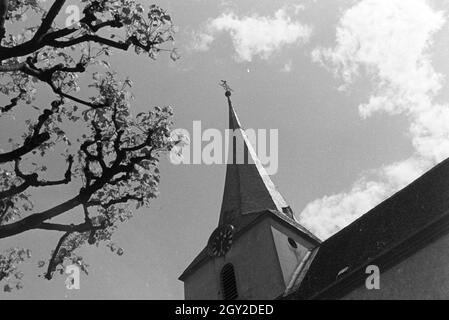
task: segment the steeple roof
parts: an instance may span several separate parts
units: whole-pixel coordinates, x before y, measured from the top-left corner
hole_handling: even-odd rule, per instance
[[[229,223],[234,224],[238,224],[241,216],[247,214],[261,212],[265,210],[275,210],[283,214],[290,219],[294,219],[291,210],[282,196],[278,191],[262,164],[251,144],[247,135],[243,129],[231,102],[231,93],[227,90],[226,95],[228,100],[229,112],[229,129],[234,132],[230,139],[229,144],[231,148],[227,166],[224,192],[220,215],[220,224]]]

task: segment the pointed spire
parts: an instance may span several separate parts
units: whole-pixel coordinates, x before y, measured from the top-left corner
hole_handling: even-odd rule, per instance
[[[226,96],[228,101],[229,111],[229,129],[233,130],[232,141],[229,141],[232,147],[232,161],[228,159],[226,174],[225,186],[219,224],[231,223],[237,225],[239,220],[247,214],[261,212],[268,210],[275,210],[283,214],[287,218],[294,220],[292,212],[290,208],[282,196],[278,191],[260,161],[239,121],[231,101],[231,92],[229,87],[225,84]],[[235,159],[242,155],[238,155],[237,141],[242,142],[243,146],[244,160],[240,165]]]

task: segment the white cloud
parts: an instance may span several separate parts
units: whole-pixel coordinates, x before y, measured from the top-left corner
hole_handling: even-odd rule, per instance
[[[306,206],[299,216],[299,221],[322,239],[326,239],[371,209],[385,199],[417,178],[427,170],[432,163],[425,159],[411,157],[411,158],[377,169],[374,174],[376,179],[370,179],[365,176],[356,181],[348,191],[324,197],[313,201]]]
[[[199,51],[206,51],[219,34],[225,32],[231,36],[232,42],[236,52],[236,57],[238,61],[252,61],[253,57],[257,56],[263,59],[268,59],[271,55],[285,46],[307,42],[311,34],[311,29],[310,27],[292,19],[287,13],[287,8],[281,8],[272,17],[255,15],[239,17],[233,12],[223,14],[216,18],[208,21],[204,32],[196,33],[193,48]]]
[[[196,51],[208,51],[210,47],[210,44],[214,41],[214,37],[208,34],[204,33],[194,33],[193,45],[192,49]]]
[[[442,86],[442,76],[434,70],[429,52],[433,35],[442,28],[445,22],[443,14],[432,9],[425,0],[391,0],[387,1],[363,0],[346,11],[342,17],[337,28],[335,48],[317,48],[312,53],[312,59],[330,69],[343,80],[342,89],[347,89],[359,77],[365,75],[370,77],[375,88],[374,92],[367,102],[359,106],[360,117],[367,118],[378,111],[387,114],[406,114],[410,121],[409,134],[416,152],[407,159],[376,170],[376,178],[366,182],[366,178],[357,181],[349,191],[316,200],[308,205],[301,214],[300,220],[324,239],[346,225],[389,196],[412,181],[433,165],[449,156],[449,105],[435,104],[433,100]]]

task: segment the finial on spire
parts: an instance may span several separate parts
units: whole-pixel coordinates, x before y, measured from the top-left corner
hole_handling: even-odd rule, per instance
[[[223,80],[221,80],[221,83],[219,83],[220,86],[224,88],[225,92],[225,96],[229,98],[231,96],[231,92],[233,91],[228,84],[227,81]]]

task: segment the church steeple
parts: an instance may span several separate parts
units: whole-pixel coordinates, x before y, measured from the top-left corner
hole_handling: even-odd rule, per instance
[[[179,279],[184,282],[185,294],[186,299],[273,299],[279,296],[297,280],[300,268],[309,257],[311,252],[320,242],[312,233],[295,221],[292,211],[276,188],[253,148],[248,137],[239,120],[231,102],[231,91],[228,85],[223,81],[229,109],[229,128],[233,133],[226,143],[229,148],[223,198],[218,226],[210,235],[206,245],[185,270]]]
[[[228,223],[237,225],[242,216],[247,214],[261,212],[267,210],[274,210],[284,214],[287,219],[294,219],[291,210],[282,196],[278,191],[261,163],[246,134],[242,127],[231,101],[231,91],[226,89],[226,94],[229,110],[229,129],[233,131],[232,140],[229,142],[232,149],[232,157],[229,157],[226,172],[225,185],[219,224],[223,224]],[[237,149],[237,143],[243,145],[243,150]],[[242,163],[238,163],[237,158],[243,159]],[[243,157],[238,153],[243,151]]]

